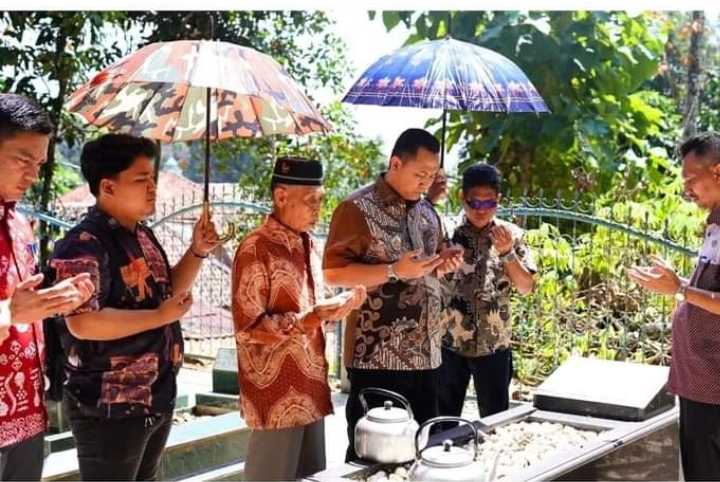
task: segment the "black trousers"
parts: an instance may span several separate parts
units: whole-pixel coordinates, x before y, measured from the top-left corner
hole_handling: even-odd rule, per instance
[[[76,442],[80,474],[82,481],[103,480],[113,480],[136,481],[155,480],[161,459],[172,425],[172,412],[160,415],[116,419],[98,418],[85,415],[75,404],[68,403],[68,416],[72,432]]]
[[[384,389],[399,393],[409,400],[416,422],[421,424],[431,418],[438,416],[438,380],[439,369],[425,370],[378,370],[347,368],[350,384],[350,392],[346,406],[346,414],[349,444],[346,454],[346,463],[358,459],[357,455],[354,449],[354,429],[358,420],[364,416],[363,409],[358,397],[360,390],[371,387]],[[366,399],[370,408],[381,406],[386,397],[368,395]],[[397,407],[400,402],[394,402]]]
[[[684,480],[720,480],[720,405],[714,405],[694,401],[680,397],[680,448]]]
[[[498,350],[491,354],[478,357],[464,357],[451,350],[442,348],[442,363],[439,374],[442,386],[439,397],[439,410],[441,415],[461,416],[470,377],[472,376],[477,399],[480,417],[486,417],[509,408],[509,387],[513,372],[512,361],[512,354],[510,349]]]
[[[42,432],[29,439],[6,447],[0,448],[0,481],[36,481],[40,480],[42,473],[44,458],[44,434]]]

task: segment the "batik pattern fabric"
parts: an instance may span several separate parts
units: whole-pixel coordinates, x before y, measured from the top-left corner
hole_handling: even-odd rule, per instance
[[[28,322],[10,326],[8,338],[0,343],[0,447],[5,447],[25,441],[44,431],[48,422],[43,401],[44,391],[44,341],[42,327],[42,320],[27,320]],[[37,263],[37,244],[28,220],[15,210],[15,203],[0,200],[0,301],[5,304],[1,316],[11,316],[7,305],[19,283],[35,274]]]
[[[368,296],[358,312],[353,316],[354,332],[352,367],[361,369],[420,370],[437,368],[441,362],[441,285],[434,272],[416,279],[387,282],[368,289]],[[323,265],[325,269],[341,268],[353,263],[388,265],[396,262],[407,252],[420,249],[424,256],[431,256],[440,250],[443,237],[439,217],[430,203],[423,199],[411,202],[405,201],[385,180],[382,174],[375,183],[354,193],[339,205],[333,215],[326,244]]]
[[[64,393],[86,413],[93,416],[115,418],[166,413],[174,408],[177,389],[176,377],[183,360],[183,340],[179,320],[167,325],[116,340],[98,341],[82,340],[71,334],[64,321],[58,326],[61,342],[67,357],[66,371],[68,376]],[[170,269],[166,255],[150,229],[141,224],[131,231],[97,208],[93,208],[82,221],[57,243],[50,262],[58,281],[83,273],[89,273],[95,288],[94,295],[71,315],[90,314],[109,308],[124,310],[155,310],[165,300],[172,296]]]
[[[513,285],[506,268],[490,238],[491,229],[495,225],[504,225],[510,230],[513,240],[513,249],[518,260],[529,271],[534,273],[537,269],[533,259],[533,254],[526,244],[523,230],[514,224],[496,219],[482,229],[476,228],[465,219],[453,232],[452,243],[462,246],[464,250],[463,262],[457,271],[444,277],[445,307],[443,311],[443,324],[446,330],[443,339],[443,346],[453,350],[462,356],[473,357],[488,355],[497,350],[509,348],[512,334],[510,304]]]
[[[262,226],[248,236],[237,249],[233,265],[232,308],[235,326],[242,416],[249,427],[257,429],[279,429],[303,426],[314,422],[333,412],[328,381],[328,365],[325,355],[325,335],[319,319],[313,312],[313,305],[323,297],[324,289],[320,257],[313,239],[308,233],[299,233],[285,226],[271,214]]]

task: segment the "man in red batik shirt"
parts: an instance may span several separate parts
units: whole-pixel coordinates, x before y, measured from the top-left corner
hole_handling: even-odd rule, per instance
[[[42,472],[44,447],[43,436],[47,420],[44,402],[44,347],[41,319],[59,313],[67,313],[88,299],[94,289],[87,275],[81,275],[46,289],[36,290],[43,278],[41,274],[35,275],[37,246],[29,222],[15,210],[15,204],[38,178],[40,167],[45,161],[53,126],[45,111],[27,98],[13,94],[0,94],[0,209],[0,480],[39,480]]]

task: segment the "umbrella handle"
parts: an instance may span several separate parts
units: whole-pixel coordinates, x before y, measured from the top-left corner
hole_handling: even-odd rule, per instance
[[[224,244],[235,237],[236,231],[236,227],[234,223],[230,222],[227,226],[227,231],[218,237],[219,244]],[[210,209],[210,203],[206,200],[203,204],[203,211],[205,218],[209,220],[211,218]]]
[[[236,227],[234,223],[230,222],[227,226],[227,231],[218,238],[220,244],[223,244],[234,238],[236,233]]]

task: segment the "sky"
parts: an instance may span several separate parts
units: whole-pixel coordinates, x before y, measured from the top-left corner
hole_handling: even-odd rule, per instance
[[[347,48],[347,56],[354,64],[355,72],[347,76],[343,85],[343,92],[347,91],[352,85],[371,64],[380,57],[401,47],[410,34],[409,30],[401,23],[388,33],[379,15],[371,22],[365,10],[333,10],[328,12],[328,16],[337,23],[333,30],[345,41]],[[355,105],[348,104],[348,109],[353,115],[358,124],[358,132],[368,138],[381,138],[384,143],[384,151],[388,156],[396,138],[404,130],[411,127],[423,128],[428,119],[440,116],[441,110]],[[450,152],[445,158],[447,170],[452,171],[457,163],[456,152]],[[329,95],[320,95],[317,100],[324,101],[334,100]]]
[[[334,0],[301,0],[297,3],[283,4],[284,0],[261,0],[250,7],[256,9],[290,8],[311,10],[316,9],[326,10],[330,18],[336,22],[332,28],[346,43],[348,58],[354,67],[354,72],[348,72],[342,86],[342,92],[346,91],[376,59],[402,46],[411,32],[401,23],[388,33],[379,15],[374,20],[370,20],[367,13],[368,9],[389,8],[399,10],[406,8],[421,10],[430,6],[421,0],[412,0],[412,6],[403,4],[404,0],[363,0],[360,8],[347,9],[335,7],[341,3]],[[383,142],[383,152],[388,155],[397,136],[408,127],[424,127],[427,120],[441,115],[439,110],[353,105],[347,105],[348,110],[356,120],[359,133],[367,138],[380,138]],[[138,8],[132,3],[137,1],[150,2],[141,4],[145,8],[187,8],[185,0],[120,0],[123,5]],[[489,0],[481,6],[488,9],[522,8],[526,0]],[[718,14],[717,7],[710,8],[709,0],[685,0],[684,8],[704,8],[709,18],[716,19]],[[677,10],[680,5],[678,0],[653,0],[652,4],[642,5],[649,0],[638,0],[637,9],[670,7]],[[553,0],[550,5],[533,3],[533,9],[553,8],[560,9],[579,8],[572,3],[580,0]],[[583,7],[604,10],[621,7],[612,1],[582,0]],[[453,0],[443,8],[471,9],[480,7],[474,1],[468,0],[461,2]],[[222,2],[216,6],[223,8],[248,8],[243,0],[235,0],[238,4],[225,4],[226,0],[206,0],[210,9],[213,3]],[[446,169],[452,174],[457,164],[457,149],[446,153]],[[334,101],[338,98],[329,91],[323,92],[312,92],[313,96],[321,103]],[[66,9],[83,9],[82,3],[91,0],[67,0]],[[21,4],[19,0],[4,0],[10,4],[6,8],[29,8],[29,4]],[[29,0],[34,8],[41,9],[43,1]],[[438,10],[440,5],[436,4],[430,7]],[[119,4],[113,8],[122,8]]]

